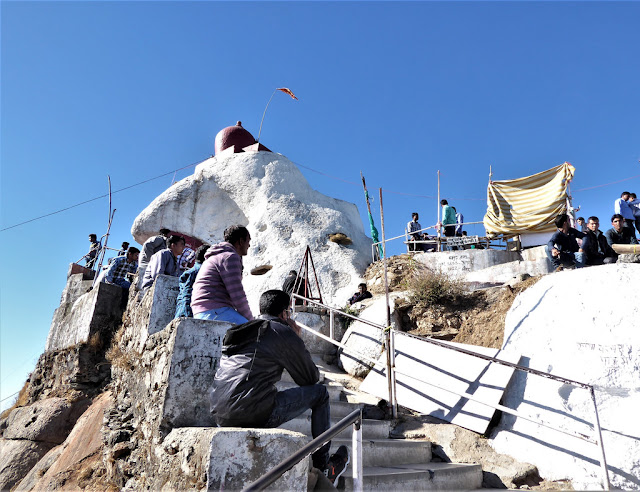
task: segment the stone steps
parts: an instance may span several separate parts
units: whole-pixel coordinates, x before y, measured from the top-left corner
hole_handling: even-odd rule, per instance
[[[438,490],[470,490],[482,488],[482,470],[480,465],[468,464],[436,463],[410,463],[401,465],[389,466],[367,466],[363,467],[364,483],[364,490],[371,491],[408,490],[415,491]],[[345,490],[353,490],[352,468],[349,468],[343,476],[345,480]]]
[[[384,439],[389,437],[390,422],[377,420],[363,419],[363,424],[362,429],[363,439]],[[311,436],[311,419],[310,415],[303,415],[282,424],[279,428],[302,433]],[[337,438],[346,439],[350,439],[352,435],[352,428],[348,427],[338,434]],[[331,418],[330,427],[336,424],[342,419]]]
[[[431,442],[426,441],[395,439],[362,439],[363,455],[363,463],[365,467],[388,466],[402,466],[406,463],[430,463],[432,456],[432,449]],[[351,451],[352,447],[352,443],[351,439],[334,439],[331,443],[331,449],[330,453],[334,453],[340,445],[345,445]]]

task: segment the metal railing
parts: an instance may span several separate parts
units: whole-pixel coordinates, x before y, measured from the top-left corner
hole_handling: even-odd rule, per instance
[[[420,244],[431,244],[435,243],[437,247],[447,243],[448,237],[439,235],[433,239],[425,240],[409,241],[409,236],[412,234],[424,233],[427,231],[432,229],[437,230],[437,224],[414,231],[410,232],[405,229],[405,233],[391,238],[386,239],[386,241],[380,241],[372,243],[371,249],[372,251],[372,257],[373,261],[377,261],[377,247],[385,242],[389,242],[395,240],[403,238],[405,243]],[[500,244],[496,245],[492,239],[486,238],[487,247],[503,247],[505,246]],[[483,224],[482,220],[473,222],[467,222],[454,225],[472,225]]]
[[[330,315],[330,338],[297,321],[296,322],[301,328],[310,333],[331,343],[346,352],[372,365],[372,368],[381,363],[335,340],[335,313],[350,318],[379,329],[384,333],[389,332],[389,347],[386,348],[381,336],[381,346],[387,349],[391,356],[387,358],[386,367],[388,381],[390,381],[388,402],[393,409],[397,408],[397,402],[395,386],[397,374],[401,375],[469,400],[523,419],[544,427],[593,444],[598,446],[601,455],[600,462],[605,490],[610,490],[611,486],[608,471],[594,387],[589,384],[544,372],[507,361],[450,345],[438,340],[412,335],[357,317],[325,304],[295,294],[291,294],[293,304],[296,298],[318,305],[327,310]],[[505,406],[484,401],[469,393],[456,391],[425,380],[412,374],[396,370],[395,365],[395,338],[398,335],[415,338],[440,347],[518,370],[532,375],[546,378],[587,390],[593,403],[594,415],[594,422],[592,426],[598,434],[596,438],[544,423],[534,417],[522,413]]]
[[[244,492],[263,490],[277,480],[285,473],[305,458],[318,450],[345,429],[353,424],[352,445],[352,468],[353,490],[359,492],[363,490],[362,433],[362,409],[358,409],[348,415],[322,434],[314,439],[288,458],[284,460],[258,479],[243,489]]]

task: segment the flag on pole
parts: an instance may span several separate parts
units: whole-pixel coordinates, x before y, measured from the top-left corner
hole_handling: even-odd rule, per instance
[[[369,220],[372,239],[375,244],[380,242],[377,228],[375,227],[373,218],[369,207],[368,214]],[[383,258],[383,251],[382,244],[377,244],[378,258]],[[369,195],[367,190],[365,189],[364,194],[365,192],[365,198],[368,204],[369,202]]]
[[[277,88],[276,90],[280,91],[292,97],[293,99],[298,100],[298,99],[290,89],[286,88]]]

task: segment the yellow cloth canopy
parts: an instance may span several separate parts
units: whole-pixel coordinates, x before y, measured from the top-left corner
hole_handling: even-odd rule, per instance
[[[575,169],[571,164],[566,162],[561,165],[534,175],[513,180],[495,181],[489,183],[487,191],[487,212],[483,220],[487,234],[499,234],[514,235],[524,233],[551,232],[557,230],[553,222],[557,214],[566,213],[566,206],[567,188],[574,175]]]

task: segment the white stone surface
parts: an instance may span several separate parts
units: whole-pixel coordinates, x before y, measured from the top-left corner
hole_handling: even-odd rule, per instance
[[[395,338],[395,348],[396,386],[398,404],[483,434],[486,430],[495,411],[493,408],[461,397],[406,375],[411,375],[438,386],[462,393],[470,393],[480,400],[492,404],[498,404],[513,372],[512,368],[488,362],[482,359],[437,346],[415,338],[397,334]],[[358,390],[373,394],[378,397],[388,399],[386,351],[380,357],[378,364],[371,370]],[[495,349],[450,342],[441,342],[449,345],[514,363],[518,361],[519,355]]]
[[[312,189],[295,164],[284,156],[269,152],[256,152],[225,155],[211,158],[197,166],[194,174],[173,185],[158,197],[135,219],[131,233],[140,244],[163,226],[211,243],[223,241],[223,231],[230,225],[238,223],[247,226],[252,236],[250,252],[244,259],[244,276],[243,283],[253,313],[257,315],[259,295],[266,290],[281,287],[288,272],[300,266],[306,247],[310,246],[323,297],[326,302],[341,305],[355,291],[370,260],[371,239],[365,236],[362,222],[356,206],[350,203],[328,197]],[[344,247],[328,240],[329,234],[343,232],[353,240],[353,244]],[[266,264],[273,265],[272,269],[263,276],[252,276],[248,273],[255,267]]]
[[[429,253],[415,254],[414,257],[416,261],[421,263],[433,270],[440,271],[454,277],[463,277],[470,272],[487,268],[494,265],[521,260],[521,255],[517,252],[512,252],[500,250],[476,249],[450,251],[435,253]]]
[[[636,327],[640,314],[640,302],[637,296],[640,264],[614,264],[561,272],[547,276],[518,296],[507,316],[505,326],[504,348],[523,353],[523,364],[545,372],[594,385],[611,481],[614,487],[639,490],[640,486],[640,425],[638,417],[640,402],[640,332]],[[603,477],[599,465],[600,453],[595,445],[570,437],[505,414],[492,441],[496,450],[535,464],[545,479],[569,478],[576,489],[597,489],[603,487]],[[593,436],[594,409],[588,391],[540,377],[517,372],[505,394],[505,405],[537,418],[546,423]]]
[[[208,490],[241,490],[296,452],[309,442],[310,438],[300,433],[277,429],[218,428],[212,438],[207,487]],[[306,491],[310,457],[302,460],[266,490],[279,491]]]
[[[210,412],[208,395],[219,364],[223,339],[226,332],[232,325],[226,322],[188,318],[180,318],[172,322],[176,325],[170,359],[166,362],[170,364],[163,409],[162,420],[175,427],[215,425]]]
[[[88,342],[92,335],[101,331],[107,331],[118,323],[122,313],[121,304],[122,289],[117,286],[103,283],[99,284],[92,290],[77,297],[76,280],[76,275],[72,275],[68,281],[62,296],[60,307],[55,311],[45,347],[45,351],[61,350],[78,344]]]
[[[159,275],[154,282],[155,288],[153,291],[153,300],[149,318],[148,333],[153,334],[165,328],[167,324],[173,320],[175,316],[177,296],[179,292],[179,278],[173,276]]]
[[[372,364],[358,357],[359,353],[377,361],[383,350],[384,336],[383,330],[355,320],[349,327],[341,342],[353,351],[339,350],[339,365],[347,373],[363,379],[368,373]],[[359,318],[384,326],[386,325],[386,299],[384,295],[372,300],[370,305],[360,313]],[[399,329],[399,324],[394,307],[395,298],[403,297],[402,293],[395,292],[390,294],[391,318],[393,329]]]

